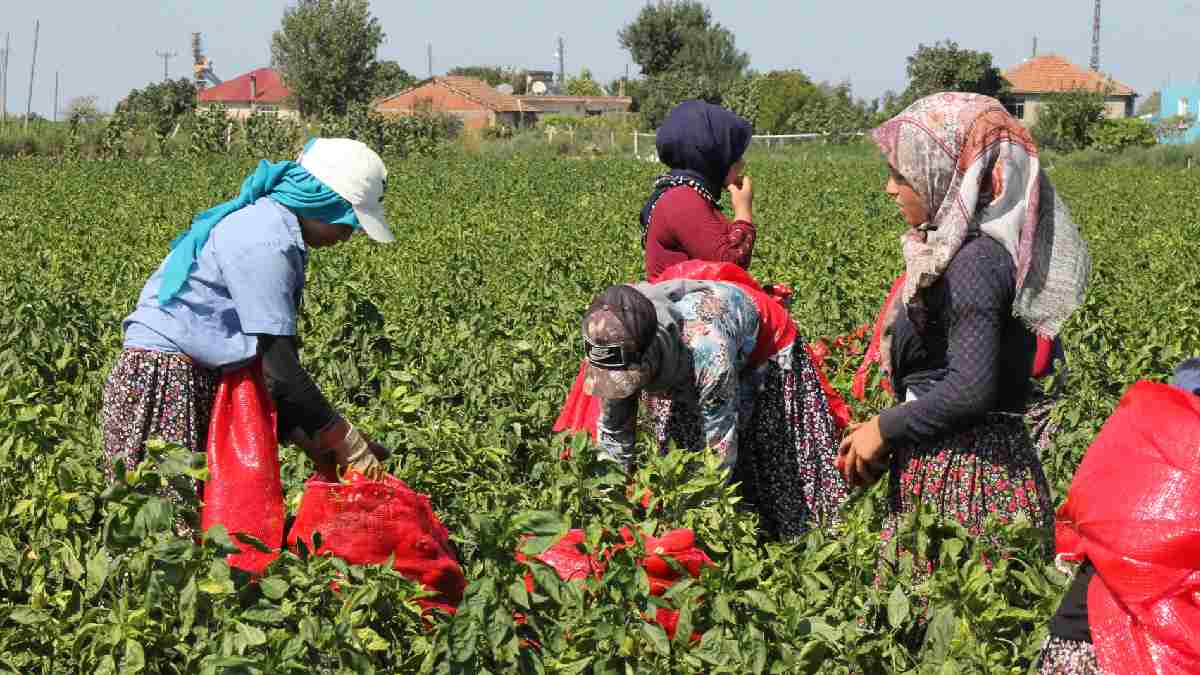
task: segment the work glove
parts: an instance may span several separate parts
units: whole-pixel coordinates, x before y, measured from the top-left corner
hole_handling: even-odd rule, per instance
[[[349,430],[341,442],[333,448],[334,457],[340,470],[344,474],[351,470],[357,471],[374,480],[379,478],[384,472],[380,459],[376,455],[368,438],[351,425]]]
[[[380,461],[388,459],[392,453],[388,448],[372,441],[364,434],[347,422],[348,431],[341,441],[333,442],[327,438],[329,431],[345,420],[339,419],[324,431],[312,436],[307,435],[302,428],[294,428],[287,439],[305,451],[306,455],[319,467],[331,467],[335,464],[342,474],[352,468],[361,472],[374,479],[384,472]],[[361,451],[364,447],[368,450],[365,454]]]

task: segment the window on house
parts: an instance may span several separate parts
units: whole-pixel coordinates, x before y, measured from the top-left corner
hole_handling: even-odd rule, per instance
[[[256,107],[257,112],[268,113],[279,113],[279,108],[275,105],[260,105]]]
[[[1005,108],[1014,118],[1019,120],[1024,119],[1025,104],[1024,100],[1010,100],[1005,103]]]

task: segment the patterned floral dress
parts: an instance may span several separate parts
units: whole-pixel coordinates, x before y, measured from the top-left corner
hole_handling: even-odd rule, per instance
[[[681,336],[687,358],[687,369],[668,392],[646,392],[642,398],[646,403],[658,447],[664,453],[671,442],[694,451],[710,448],[719,454],[734,480],[740,481],[746,501],[758,509],[768,534],[785,538],[802,535],[813,523],[833,524],[848,492],[833,465],[838,445],[837,430],[816,371],[801,339],[754,367],[747,362],[754,349],[758,330],[758,311],[751,299],[733,285],[716,283],[707,291],[688,294],[675,305],[683,317]],[[623,401],[603,401],[598,430],[602,448],[607,445],[616,454],[633,446],[637,397]]]
[[[121,460],[128,469],[133,469],[145,458],[145,442],[153,437],[180,445],[194,452],[203,452],[216,391],[221,371],[200,367],[183,354],[134,349],[124,349],[118,358],[107,379],[103,394],[101,425],[104,443],[103,470],[109,482],[114,481],[113,464]],[[168,486],[164,495],[180,504],[180,496]]]

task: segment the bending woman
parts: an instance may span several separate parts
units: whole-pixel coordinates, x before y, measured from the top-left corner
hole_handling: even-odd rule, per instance
[[[978,534],[990,514],[1005,522],[1023,512],[1033,523],[1048,527],[1052,516],[1048,487],[1023,420],[1038,334],[1052,339],[1083,299],[1091,265],[1086,246],[1048,178],[1040,171],[1036,147],[1027,131],[995,100],[978,94],[937,94],[920,100],[872,133],[891,170],[886,189],[911,229],[901,237],[906,273],[881,321],[880,357],[900,403],[853,429],[840,445],[844,475],[854,485],[866,485],[891,472],[885,539],[920,500]]]
[[[1132,385],[1085,454],[1056,518],[1056,540],[1059,558],[1082,563],[1050,624],[1050,634],[1038,663],[1041,675],[1184,675],[1200,671],[1200,496],[1200,359],[1191,359],[1178,367],[1170,385],[1143,381]]]
[[[155,437],[203,452],[216,390],[223,372],[231,372],[260,358],[278,413],[279,437],[295,439],[316,461],[372,473],[379,471],[379,459],[390,454],[337,414],[299,363],[295,336],[309,250],[346,242],[354,232],[365,231],[374,241],[393,242],[381,202],[387,174],[382,159],[362,143],[346,139],[314,139],[308,143],[297,162],[260,163],[255,173],[246,179],[237,198],[197,215],[190,228],[174,242],[170,254],[146,282],[135,309],[124,321],[124,348],[107,379],[103,397],[102,420],[106,476],[114,481],[113,462],[119,460],[132,470],[144,457],[147,438]]]
[[[742,157],[749,145],[753,131],[749,123],[726,109],[694,99],[678,105],[669,114],[657,132],[656,143],[659,159],[671,169],[656,179],[650,196],[639,215],[647,279],[654,279],[670,266],[688,260],[731,262],[745,269],[749,268],[756,235],[752,211],[752,191],[750,177],[741,175],[744,165]],[[735,220],[730,222],[720,210],[719,203],[723,188],[730,191]]]
[[[757,505],[767,532],[784,538],[802,535],[812,523],[832,524],[847,493],[832,464],[837,448],[836,427],[818,375],[785,308],[754,285],[675,278],[664,282],[611,286],[593,300],[582,326],[588,364],[583,391],[601,399],[597,432],[602,453],[628,470],[633,465],[639,400],[644,391],[659,449],[664,452],[669,441],[696,451],[709,447],[720,455],[722,466],[741,481],[748,501]]]

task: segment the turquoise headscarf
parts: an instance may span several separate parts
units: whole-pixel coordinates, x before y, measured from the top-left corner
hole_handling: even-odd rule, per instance
[[[158,293],[159,304],[164,305],[176,296],[189,275],[192,267],[215,226],[228,215],[266,196],[291,209],[297,216],[334,224],[345,224],[357,229],[361,227],[351,205],[294,161],[270,162],[261,159],[254,174],[246,178],[237,197],[207,210],[195,216],[189,229],[181,234],[172,242]]]

